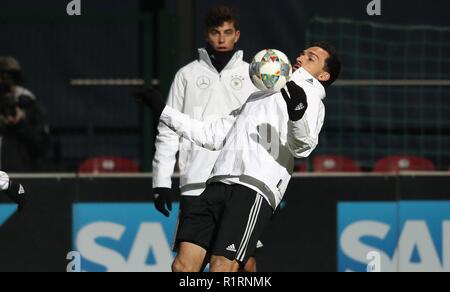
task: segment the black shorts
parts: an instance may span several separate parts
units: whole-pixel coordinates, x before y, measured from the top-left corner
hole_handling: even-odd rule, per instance
[[[180,230],[180,226],[184,224],[184,218],[186,217],[187,213],[187,212],[198,197],[199,196],[181,196],[180,203],[179,214],[177,220],[174,239],[173,246],[173,250],[174,252],[178,252],[179,244],[180,243],[178,240]]]
[[[210,252],[214,256],[222,256],[232,260],[236,260],[243,265],[248,261],[249,257],[253,256],[259,243],[258,239],[262,236],[264,229],[269,222],[273,214],[273,210],[264,197],[251,189],[240,185],[228,185],[221,183],[215,183],[208,185],[202,196],[186,200],[190,201],[190,207],[182,206],[178,230],[176,238],[176,245],[182,242],[187,242],[195,244]]]

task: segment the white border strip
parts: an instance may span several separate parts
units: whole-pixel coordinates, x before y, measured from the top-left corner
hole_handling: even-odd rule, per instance
[[[88,179],[92,178],[96,179],[125,178],[147,178],[151,179],[153,177],[152,173],[125,173],[103,174],[88,174],[66,173],[53,173],[31,174],[16,174],[12,173],[8,175],[12,178],[37,179],[70,179],[77,178]],[[390,173],[338,173],[295,173],[291,176],[294,178],[315,178],[338,177],[376,177],[415,176],[427,176],[450,177],[450,172],[408,172]],[[180,174],[175,174],[172,178],[179,178]]]

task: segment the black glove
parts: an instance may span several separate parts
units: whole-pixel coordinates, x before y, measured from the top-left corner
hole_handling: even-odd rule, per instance
[[[153,188],[155,206],[158,211],[164,215],[164,216],[169,217],[170,213],[171,210],[172,212],[172,201],[171,194],[172,190],[169,188],[155,188],[154,190]],[[167,208],[166,210],[166,206],[167,204]]]
[[[142,102],[152,110],[156,117],[160,117],[163,111],[166,106],[166,104],[161,94],[158,90],[148,87],[150,88],[145,88],[144,90],[137,92],[136,92],[132,95],[140,102]]]
[[[289,95],[285,89],[281,89],[281,92],[286,102],[288,110],[290,120],[295,122],[302,119],[308,107],[307,98],[305,91],[293,81],[287,82],[287,86],[289,93]]]
[[[6,189],[5,193],[8,197],[10,199],[18,205],[18,212],[22,211],[26,204],[26,201],[25,190],[22,185],[14,183],[10,179],[8,191]]]

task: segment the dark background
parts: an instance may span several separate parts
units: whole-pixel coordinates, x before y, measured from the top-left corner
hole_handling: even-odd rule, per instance
[[[242,37],[239,47],[244,50],[247,61],[262,48],[272,47],[282,49],[293,60],[306,45],[305,31],[310,20],[315,17],[347,18],[384,24],[450,26],[450,2],[441,0],[433,1],[392,1],[382,0],[382,16],[369,17],[366,13],[366,7],[370,0],[318,1],[291,0],[277,1],[236,1],[176,0],[156,1],[82,0],[82,17],[70,17],[66,15],[66,6],[70,1],[54,0],[31,1],[23,0],[2,0],[0,6],[0,55],[12,55],[18,58],[24,68],[27,87],[33,91],[46,108],[49,116],[52,133],[52,149],[42,163],[42,171],[75,171],[82,161],[90,157],[106,155],[123,156],[137,162],[143,171],[150,171],[153,130],[145,131],[146,122],[144,112],[128,98],[134,87],[94,87],[82,88],[70,86],[69,81],[74,78],[144,78],[148,81],[154,78],[161,79],[161,91],[166,94],[174,75],[178,69],[196,58],[196,47],[204,47],[203,19],[208,9],[213,5],[224,4],[234,7],[240,12]],[[338,152],[364,161],[368,171],[376,160],[386,155],[417,150],[413,145],[422,144],[421,154],[426,155],[425,149],[431,149],[440,141],[439,149],[431,156],[443,171],[450,162],[450,154],[445,152],[450,141],[439,139],[450,132],[446,110],[436,114],[442,106],[437,103],[430,117],[443,116],[437,123],[426,127],[422,111],[411,115],[402,128],[387,128],[374,123],[355,130],[356,119],[349,124],[326,125],[325,130],[324,148],[319,148],[318,152],[325,152],[333,145],[355,139],[359,141],[348,147],[341,145]],[[328,108],[330,115],[326,120],[331,123],[342,117],[373,116],[381,113],[375,112],[367,114],[371,107],[354,107],[342,109],[343,101],[353,93],[338,92],[333,88],[329,95],[334,98]],[[433,142],[417,142],[415,135],[424,140],[424,134],[434,130]],[[376,148],[377,154],[358,157],[358,151]],[[394,101],[382,101],[402,107],[403,97],[396,97]],[[395,148],[392,153],[378,153],[391,146]],[[374,94],[359,91],[368,101]],[[441,98],[437,100],[448,108],[448,99]],[[145,26],[147,15],[152,26],[146,31]],[[410,148],[395,145],[407,140]],[[384,68],[380,67],[374,76],[382,76]],[[428,95],[421,95],[418,101],[425,103]],[[385,115],[399,116],[394,112],[380,112]],[[353,76],[347,67],[344,76]],[[399,139],[385,144],[392,137]],[[411,121],[418,121],[419,126],[412,125]],[[393,131],[390,135],[382,136],[387,131]],[[378,141],[373,137],[382,134]],[[372,136],[364,137],[370,130]],[[365,63],[354,66],[364,67]]]

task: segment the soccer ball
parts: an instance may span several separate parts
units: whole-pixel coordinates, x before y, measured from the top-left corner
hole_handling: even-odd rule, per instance
[[[250,66],[249,72],[252,82],[259,90],[266,91],[279,91],[284,87],[289,80],[292,73],[292,67],[290,62],[286,55],[280,51],[273,49],[266,49],[256,54]]]

